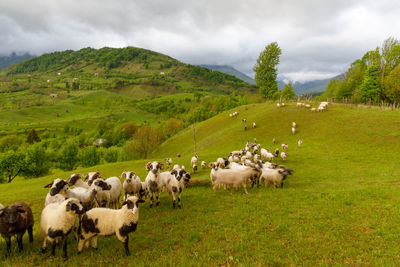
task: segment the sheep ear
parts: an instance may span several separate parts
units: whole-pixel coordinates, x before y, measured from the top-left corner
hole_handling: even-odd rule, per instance
[[[125,200],[122,204],[122,206],[127,205],[127,202]]]
[[[87,173],[86,176],[85,175],[83,179],[84,181],[88,180],[89,177]]]
[[[211,168],[215,167],[214,166],[214,163],[211,162],[207,165]]]
[[[98,178],[101,178],[102,177],[101,173],[97,171],[96,174]]]
[[[171,170],[171,175],[176,175],[177,173],[176,169],[175,171],[174,169],[172,172]]]
[[[121,179],[125,176],[126,179],[126,172],[122,172],[121,177],[120,175]]]
[[[150,171],[152,162],[148,162],[146,165],[146,170],[149,171]]]
[[[51,183],[44,186],[44,188],[48,188],[52,187],[54,181],[51,182]]]

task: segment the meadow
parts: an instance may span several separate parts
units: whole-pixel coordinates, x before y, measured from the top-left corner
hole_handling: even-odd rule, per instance
[[[217,157],[228,155],[230,151],[243,148],[247,140],[252,141],[255,137],[262,147],[273,149],[283,143],[289,144],[287,161],[275,160],[294,170],[294,174],[286,179],[283,190],[263,187],[250,189],[246,196],[241,189],[230,194],[221,189],[214,194],[210,185],[209,168],[192,175],[192,185],[182,193],[183,209],[174,209],[167,193],[162,194],[160,206],[150,209],[148,201],[141,205],[138,229],[130,237],[131,257],[124,257],[123,244],[114,237],[99,238],[98,250],[86,249],[79,256],[76,249],[77,243],[70,235],[68,252],[70,259],[66,262],[62,261],[60,248],[56,249],[56,257],[40,254],[42,238],[39,232],[40,215],[48,190],[42,187],[56,177],[67,178],[72,172],[53,171],[50,176],[26,180],[19,178],[10,184],[0,184],[0,202],[4,205],[19,200],[25,201],[31,205],[35,216],[34,243],[29,244],[24,236],[24,253],[18,254],[15,241],[10,257],[4,256],[5,242],[1,238],[0,247],[2,264],[6,266],[36,265],[47,266],[115,265],[154,266],[233,266],[330,265],[371,266],[375,265],[394,266],[399,262],[400,249],[399,245],[400,171],[399,163],[400,147],[400,112],[335,104],[322,113],[312,113],[306,109],[295,107],[294,102],[284,108],[277,108],[274,102],[241,106],[194,125],[196,136],[196,147],[199,160],[215,161]],[[101,165],[85,169],[81,168],[73,172],[101,171],[104,177],[120,175],[122,171],[133,170],[144,180],[146,174],[145,167],[146,161],[157,160],[164,162],[166,157],[172,157],[174,163],[183,164],[188,168],[193,151],[193,128],[191,126],[164,142],[151,154],[150,159]],[[298,126],[296,134],[292,136],[291,125],[294,120]],[[244,132],[242,118],[247,118],[248,130]],[[229,113],[239,111],[239,117],[230,118]],[[299,139],[303,140],[302,148],[296,147]],[[254,120],[258,128],[249,128]],[[278,143],[274,145],[271,140],[275,137]],[[177,153],[182,154],[181,158],[175,158]]]

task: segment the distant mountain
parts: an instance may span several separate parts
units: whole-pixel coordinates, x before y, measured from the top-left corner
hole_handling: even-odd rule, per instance
[[[226,65],[204,65],[204,64],[199,66],[204,67],[212,70],[221,72],[227,74],[232,75],[250,84],[255,84],[255,82],[252,78],[241,72],[230,66]]]
[[[7,56],[0,56],[0,68],[8,67],[9,65],[17,63],[33,57],[35,56],[28,53],[24,53],[23,55],[18,55],[14,52]]]
[[[344,76],[345,75],[341,74],[334,77],[326,79],[316,80],[306,82],[302,83],[303,82],[297,82],[293,83],[294,90],[297,95],[314,94],[320,94],[324,92],[330,80],[336,79],[340,80],[344,80]]]

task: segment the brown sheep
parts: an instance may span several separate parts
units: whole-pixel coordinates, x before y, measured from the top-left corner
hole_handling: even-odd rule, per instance
[[[21,202],[16,202],[0,210],[0,233],[6,242],[7,252],[10,253],[11,251],[11,237],[17,235],[17,240],[18,246],[20,253],[23,249],[23,245],[22,242],[23,236],[26,230],[28,230],[29,237],[29,241],[33,243],[33,235],[32,233],[34,222],[32,211],[28,204]]]

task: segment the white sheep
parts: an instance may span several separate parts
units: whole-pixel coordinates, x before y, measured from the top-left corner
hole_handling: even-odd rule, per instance
[[[296,128],[294,127],[292,127],[292,134],[294,135],[296,131]]]
[[[284,143],[280,146],[283,148],[281,149],[288,150],[288,145]]]
[[[280,103],[277,103],[277,107],[279,108],[281,106]]]
[[[142,183],[141,178],[137,176],[135,172],[130,171],[126,171],[121,174],[121,178],[124,179],[123,185],[124,191],[124,200],[125,202],[129,195],[135,195],[141,198],[145,195],[145,191],[142,187]]]
[[[205,169],[206,167],[206,161],[202,161],[201,164],[202,169]]]
[[[298,102],[296,105],[298,107],[302,107],[303,103]]]
[[[262,147],[260,151],[261,159],[261,160],[265,160],[272,161],[274,157],[274,155],[268,150],[263,148]]]
[[[280,156],[283,161],[286,161],[288,154],[285,152],[281,152]]]
[[[315,108],[311,108],[311,112],[316,112],[318,110]]]
[[[305,107],[307,108],[311,108],[311,105],[310,104],[306,104]]]
[[[159,194],[161,190],[161,186],[160,179],[159,174],[160,176],[160,170],[164,169],[164,165],[160,162],[156,161],[152,162],[148,162],[146,165],[146,170],[149,171],[145,180],[145,181],[150,198],[150,208],[151,208],[153,204],[154,194],[156,197],[156,205],[158,206],[160,202],[159,198]]]
[[[281,103],[281,106],[284,107],[285,107],[285,103]]]
[[[274,137],[272,140],[273,145],[274,144],[276,143],[276,139]]]
[[[256,128],[256,124],[257,123],[253,122],[253,128]]]
[[[67,188],[68,183],[64,180],[59,178],[57,178],[50,183],[44,186],[44,188],[50,188],[50,190],[46,196],[45,201],[45,206],[46,206],[52,203],[59,203],[63,202],[68,195],[67,196],[68,186]]]
[[[299,148],[302,144],[302,140],[298,140],[298,146]]]
[[[102,178],[102,176],[100,172],[88,172],[85,177],[84,179],[87,180],[87,184],[90,186],[93,182],[95,180],[99,178]]]
[[[176,194],[178,197],[178,207],[181,208],[181,194],[185,186],[185,183],[188,183],[190,179],[190,174],[185,171],[185,170],[181,168],[176,168],[178,169],[174,169],[170,172],[166,172],[160,173],[160,178],[162,181],[163,185],[172,197],[173,201],[173,208],[175,208],[176,202]]]
[[[198,159],[198,155],[196,155],[192,157],[191,160],[191,166],[196,165],[197,165]]]
[[[264,180],[265,186],[266,188],[269,184],[275,187],[279,186],[283,189],[283,182],[286,178],[287,175],[292,174],[292,170],[284,168],[280,169],[272,169],[268,167],[264,166],[262,169],[261,174],[259,178],[259,184],[261,184],[261,181]]]
[[[296,122],[292,122],[292,127],[295,128],[296,128],[297,125]]]
[[[46,252],[47,242],[48,240],[51,244],[51,255],[54,256],[55,254],[56,240],[60,238],[62,239],[63,251],[63,256],[65,260],[68,258],[67,253],[67,236],[72,230],[75,226],[79,214],[84,214],[84,209],[79,200],[74,198],[69,199],[65,200],[61,203],[52,203],[46,206],[43,210],[41,214],[40,227],[41,232],[44,236],[44,240],[42,246],[42,253]]]
[[[77,173],[75,174],[70,175],[70,177],[68,181],[68,185],[71,186],[80,187],[88,189],[90,188],[90,185],[89,185],[81,179],[82,175],[82,174]]]
[[[220,168],[224,168],[228,166],[229,165],[229,161],[224,157],[225,158],[219,158],[217,159],[217,163]]]
[[[111,208],[113,208],[118,209],[120,206],[120,198],[122,191],[122,184],[119,178],[117,177],[110,177],[105,180],[106,183],[111,186],[111,188],[109,192],[110,196],[110,200],[109,204]]]
[[[168,168],[169,170],[172,164],[172,159],[170,158],[166,158],[167,169]]]
[[[249,151],[247,151],[245,156],[246,156],[247,159],[251,160],[253,157],[253,153]]]
[[[92,247],[97,249],[97,236],[105,236],[116,235],[119,240],[123,242],[126,255],[129,256],[130,254],[128,242],[129,242],[129,234],[136,230],[139,218],[139,209],[138,205],[144,201],[134,196],[130,196],[123,204],[121,209],[116,210],[105,208],[96,208],[89,211],[82,218],[80,239],[78,245],[78,253],[81,253],[85,244],[88,246],[90,239]]]

